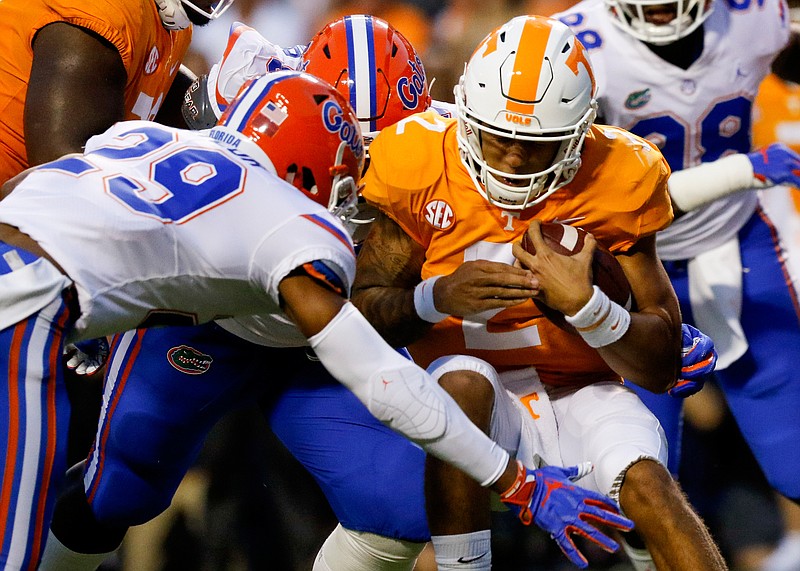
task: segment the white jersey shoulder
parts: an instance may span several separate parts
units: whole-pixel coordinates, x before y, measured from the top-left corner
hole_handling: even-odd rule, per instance
[[[456,117],[456,107],[455,103],[451,103],[437,100],[432,100],[430,108],[443,117],[448,118],[452,118]]]
[[[306,263],[321,261],[332,271],[347,295],[355,272],[354,248],[343,226],[323,207],[310,200],[236,148],[236,139],[222,143],[200,133],[176,130],[148,122],[134,121],[120,123],[89,141],[84,155],[71,155],[36,169],[0,205],[0,221],[17,227],[34,238],[62,266],[77,286],[81,313],[74,332],[75,339],[97,337],[141,326],[200,323],[232,316],[280,315],[278,284],[289,272]],[[296,332],[293,345],[306,341]]]
[[[602,0],[585,0],[556,16],[571,26],[588,51],[598,86],[599,115],[604,122],[622,127],[650,140],[658,146],[674,171],[713,161],[731,153],[745,153],[751,150],[750,126],[753,100],[763,79],[769,72],[771,62],[788,40],[788,15],[782,0],[715,0],[712,13],[703,25],[704,41],[702,54],[687,70],[677,67],[660,58],[644,43],[627,34],[614,25]],[[666,259],[686,258],[726,241],[746,222],[756,207],[756,193],[741,193],[715,202],[681,217],[658,237],[660,255]]]
[[[221,116],[228,104],[237,94],[240,88],[249,80],[269,72],[284,70],[296,70],[300,68],[307,45],[299,45],[287,48],[282,47],[269,41],[254,29],[239,22],[235,22],[231,27],[226,48],[220,61],[214,64],[209,72],[207,84],[208,95],[217,117]]]

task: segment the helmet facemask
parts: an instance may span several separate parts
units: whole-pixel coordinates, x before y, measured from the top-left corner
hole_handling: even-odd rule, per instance
[[[337,217],[349,228],[352,219],[358,212],[358,200],[362,185],[358,185],[350,173],[349,168],[343,161],[347,144],[342,141],[337,152],[335,164],[330,170],[332,177],[331,190],[328,209],[333,215]]]
[[[610,13],[613,23],[628,34],[639,40],[652,45],[667,45],[687,36],[701,26],[711,13],[713,5],[713,0],[676,0],[669,2],[662,0],[637,0],[630,2],[625,2],[618,0],[604,0]],[[648,9],[661,6],[674,6],[675,18],[667,23],[657,23],[648,21]]]
[[[162,23],[164,27],[170,30],[180,30],[188,28],[191,24],[203,25],[221,16],[232,4],[234,0],[220,0],[212,5],[208,10],[201,8],[189,0],[155,0]],[[192,13],[190,14],[186,12],[185,7],[188,7]]]

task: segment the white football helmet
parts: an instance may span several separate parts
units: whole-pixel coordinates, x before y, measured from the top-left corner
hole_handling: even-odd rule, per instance
[[[234,0],[220,0],[212,4],[208,10],[201,8],[189,0],[155,0],[162,23],[167,29],[174,30],[179,30],[187,28],[191,25],[191,21],[185,11],[184,6],[187,6],[195,12],[211,20],[218,18],[230,7]]]
[[[712,11],[713,5],[713,0],[676,0],[672,1],[658,0],[636,0],[630,1],[604,0],[613,22],[622,30],[641,41],[655,45],[666,45],[674,42],[688,35],[699,27],[708,17]],[[646,11],[655,7],[668,7],[675,11],[675,18],[667,23],[647,22]]]
[[[506,23],[484,39],[471,57],[455,90],[458,124],[457,138],[461,156],[479,192],[491,203],[509,210],[522,210],[540,202],[552,193],[571,181],[580,165],[580,151],[584,138],[596,115],[595,80],[584,47],[566,25],[554,19],[538,16],[519,16]],[[508,173],[490,167],[483,158],[481,139],[484,132],[525,141],[551,142],[560,140],[561,144],[551,167],[540,172],[525,174]],[[503,179],[527,182],[520,186],[504,183]]]

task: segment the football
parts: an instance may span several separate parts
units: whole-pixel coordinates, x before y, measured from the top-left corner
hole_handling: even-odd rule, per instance
[[[631,288],[622,268],[615,256],[604,247],[598,243],[593,258],[592,265],[593,283],[599,287],[613,301],[631,311],[634,305]],[[551,223],[541,222],[541,231],[546,245],[560,255],[571,256],[581,251],[584,245],[587,232],[583,229],[560,223]],[[574,328],[567,323],[562,313],[551,308],[542,302],[534,300],[535,304],[546,317],[561,328],[575,333]],[[534,254],[535,250],[527,231],[522,237],[521,246],[527,251]]]

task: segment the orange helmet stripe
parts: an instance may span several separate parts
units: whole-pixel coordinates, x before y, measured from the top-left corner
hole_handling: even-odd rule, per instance
[[[532,102],[536,100],[541,68],[550,35],[549,30],[550,26],[540,18],[530,17],[525,21],[519,42],[518,50],[515,56],[513,74],[510,79],[507,96],[512,100],[507,100],[506,109],[513,112],[532,115],[534,106]],[[543,33],[543,28],[547,28],[548,33]]]

